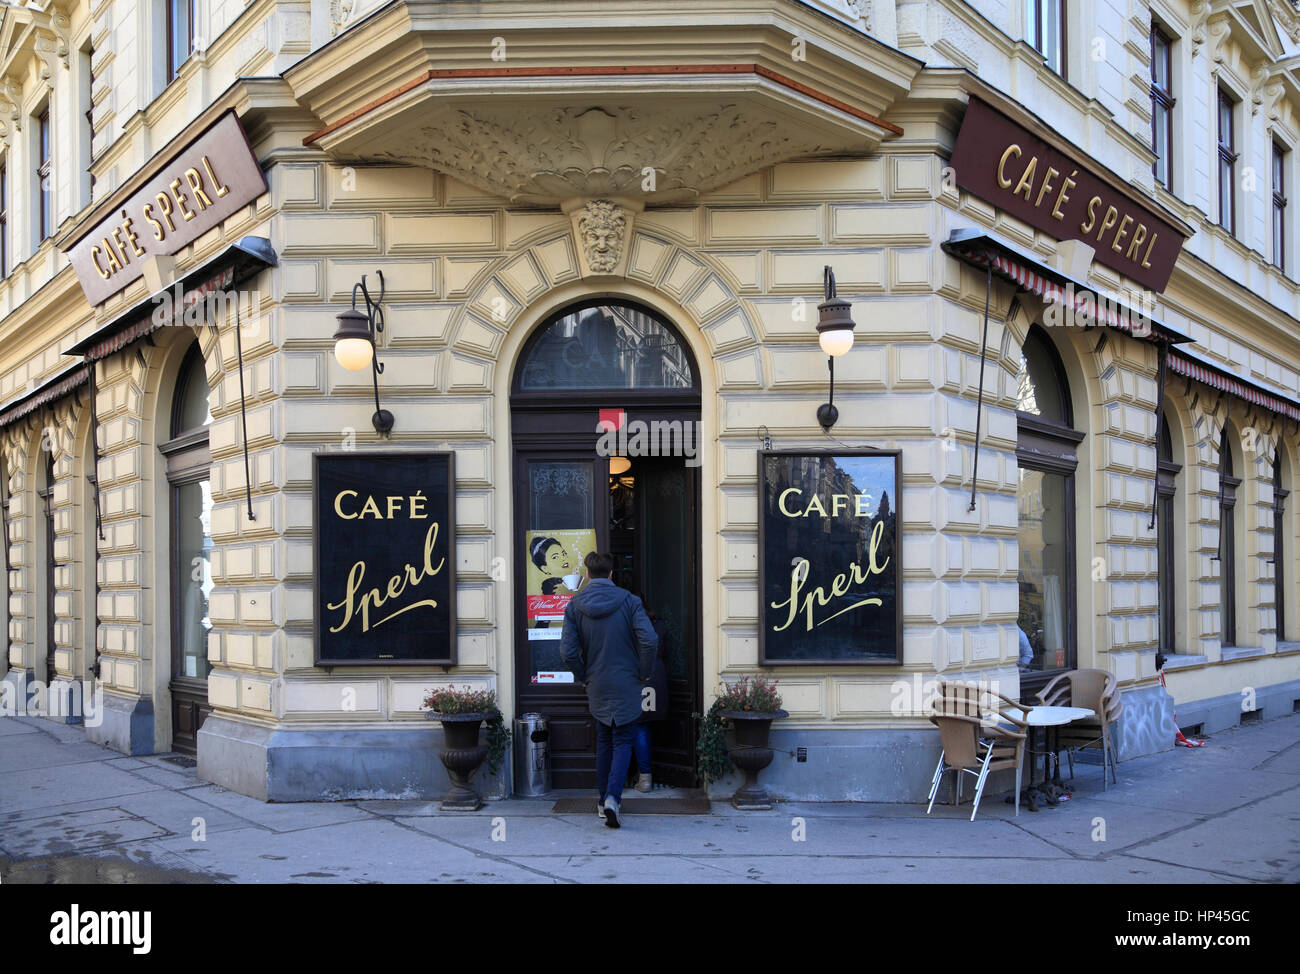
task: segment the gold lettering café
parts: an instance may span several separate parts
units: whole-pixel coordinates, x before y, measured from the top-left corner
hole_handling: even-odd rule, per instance
[[[594,784],[594,724],[559,652],[565,604],[586,584],[585,555],[611,551],[619,583],[641,594],[663,636],[671,700],[654,730],[654,780],[727,797],[740,778],[702,782],[697,725],[725,683],[753,674],[777,679],[783,706],[763,784],[784,800],[924,801],[940,748],[929,710],[936,680],[979,680],[1028,703],[1056,676],[1078,668],[1111,673],[1124,703],[1114,732],[1121,780],[1126,760],[1300,706],[1299,287],[1250,235],[1273,216],[1264,197],[1239,196],[1240,240],[1192,192],[1153,181],[1150,118],[1101,117],[1041,64],[1014,88],[998,70],[966,71],[829,3],[723,3],[729,15],[682,28],[671,11],[598,12],[589,31],[567,30],[577,4],[483,4],[453,17],[446,4],[375,2],[264,57],[253,4],[148,99],[121,79],[136,39],[109,32],[118,54],[94,58],[90,111],[77,110],[77,64],[24,78],[21,126],[5,123],[0,171],[0,487],[3,497],[4,708],[82,724],[87,739],[126,754],[188,753],[202,779],[268,801],[441,796],[449,785],[424,697],[449,684],[494,691],[505,717],[545,714],[556,789]],[[1236,139],[1271,118],[1280,139],[1300,126],[1287,95],[1256,116],[1238,105]],[[509,760],[479,788],[499,798],[517,788]],[[1065,135],[1099,125],[1109,133],[1086,150]],[[49,172],[26,193],[26,161],[41,156]],[[1080,788],[1100,784],[1097,767],[1079,766]]]

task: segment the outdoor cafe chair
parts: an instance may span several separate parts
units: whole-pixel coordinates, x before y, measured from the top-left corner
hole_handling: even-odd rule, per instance
[[[988,776],[994,770],[1015,769],[1015,815],[1018,816],[1024,751],[1028,726],[1019,707],[996,710],[981,707],[977,697],[973,704],[970,695],[981,690],[973,685],[947,683],[940,686],[955,688],[951,695],[938,697],[935,702],[935,713],[929,718],[939,730],[942,749],[931,784],[927,814],[931,813],[944,773],[955,771],[954,805],[960,804],[962,774],[969,774],[977,778],[971,820],[975,819]]]
[[[1057,676],[1037,695],[1042,705],[1083,707],[1093,711],[1096,716],[1073,722],[1060,728],[1055,737],[1056,758],[1059,766],[1059,751],[1065,749],[1069,762],[1071,780],[1074,776],[1073,752],[1087,748],[1100,748],[1103,758],[1103,790],[1108,789],[1107,770],[1116,784],[1117,746],[1113,727],[1123,710],[1121,695],[1114,676],[1108,671],[1096,669],[1076,669]]]

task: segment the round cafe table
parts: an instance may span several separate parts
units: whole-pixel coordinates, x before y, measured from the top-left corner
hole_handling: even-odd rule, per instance
[[[1066,725],[1076,720],[1094,716],[1096,712],[1088,708],[1061,706],[1033,706],[1022,709],[1022,719],[1032,728],[1044,728],[1045,745],[1049,744],[1048,737],[1055,741],[1056,733],[1048,729]],[[1055,747],[1047,746],[1044,751],[1036,752],[1029,747],[1025,747],[1030,761],[1030,783],[1023,796],[1027,800],[1030,811],[1037,811],[1037,795],[1043,794],[1046,799],[1046,794],[1040,791],[1048,778],[1045,765],[1043,782],[1035,783],[1033,754],[1038,753],[1056,755]],[[1055,783],[1060,784],[1059,759],[1055,764]]]

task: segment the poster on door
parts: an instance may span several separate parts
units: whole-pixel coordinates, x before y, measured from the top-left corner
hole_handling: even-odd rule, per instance
[[[525,551],[527,635],[533,646],[534,678],[539,673],[564,669],[558,652],[565,610],[570,600],[588,581],[583,561],[587,554],[596,549],[595,529],[527,531]],[[551,643],[550,648],[543,650],[540,644]]]

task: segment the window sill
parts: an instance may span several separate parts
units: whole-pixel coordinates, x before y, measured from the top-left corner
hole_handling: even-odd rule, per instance
[[[1300,641],[1285,641],[1277,643],[1275,652],[1279,655],[1295,653],[1300,653]]]
[[[1167,671],[1194,667],[1208,664],[1209,660],[1207,655],[1177,654],[1167,654],[1165,660],[1164,669]]]
[[[1226,646],[1221,648],[1221,661],[1226,662],[1245,658],[1260,657],[1266,655],[1266,651],[1262,648],[1258,647],[1236,647]]]

